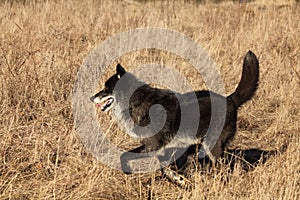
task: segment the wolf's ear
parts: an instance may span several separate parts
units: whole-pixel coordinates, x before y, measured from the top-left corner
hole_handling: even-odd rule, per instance
[[[126,72],[125,69],[120,65],[122,64],[118,64],[116,67],[116,71],[119,78],[123,76]]]

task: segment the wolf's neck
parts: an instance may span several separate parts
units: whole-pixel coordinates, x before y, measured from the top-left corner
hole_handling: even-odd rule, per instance
[[[120,85],[118,85],[116,90],[116,94],[119,99],[119,103],[128,103],[131,97],[137,89],[138,89],[143,86],[143,87],[147,87],[152,88],[144,82],[136,78],[133,74],[129,73],[126,73],[122,78],[120,81]]]

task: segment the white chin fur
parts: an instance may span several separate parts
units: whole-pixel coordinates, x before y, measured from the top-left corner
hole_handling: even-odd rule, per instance
[[[101,110],[104,112],[106,112],[113,108],[116,100],[114,96],[110,95],[102,98],[97,97],[92,101],[96,104],[100,104],[105,105],[105,102],[110,99],[113,99],[113,101],[109,107],[104,108],[104,106],[101,106]]]
[[[103,102],[102,101],[99,97],[95,97],[97,98],[93,99],[93,102],[96,104]]]

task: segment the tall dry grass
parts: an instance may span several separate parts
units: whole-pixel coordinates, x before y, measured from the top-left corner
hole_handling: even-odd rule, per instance
[[[154,199],[298,199],[300,195],[300,135],[299,131],[300,41],[300,7],[291,1],[260,1],[248,4],[234,4],[229,1],[218,5],[178,1],[153,1],[141,4],[135,1],[61,1],[22,1],[11,3],[0,2],[0,21],[1,25],[0,38],[0,92],[0,199],[144,199],[150,197]],[[76,74],[88,53],[105,39],[117,33],[137,27],[162,27],[179,31],[191,37],[205,48],[218,65],[228,94],[233,91],[240,78],[242,59],[247,50],[251,49],[258,55],[261,67],[260,85],[255,97],[239,111],[238,130],[232,145],[240,149],[257,148],[267,150],[278,150],[285,144],[289,145],[285,151],[273,156],[265,163],[260,164],[247,174],[237,165],[233,173],[228,173],[228,166],[224,165],[218,172],[200,174],[196,172],[192,174],[192,190],[187,190],[180,188],[164,179],[156,180],[155,173],[127,176],[98,162],[86,150],[73,127],[73,118],[71,110],[71,93]],[[151,53],[144,53],[128,55],[119,60],[130,69],[140,63],[154,61],[173,64],[177,68],[181,62],[188,66],[185,61],[173,59],[172,55],[164,54],[151,57]],[[189,72],[189,68],[183,68],[189,79],[199,90],[204,87],[201,82],[197,85],[199,77]],[[126,141],[119,133],[115,136],[114,141]]]

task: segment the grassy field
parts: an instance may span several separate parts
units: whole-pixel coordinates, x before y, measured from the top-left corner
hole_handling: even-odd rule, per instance
[[[0,3],[0,139],[0,199],[197,199],[300,199],[300,130],[299,126],[300,91],[300,6],[292,1],[258,1],[247,4],[240,4],[229,1],[218,4],[196,4],[190,1],[153,1],[146,3],[139,3],[135,1],[39,1],[14,1],[15,3]],[[159,173],[155,173],[125,176],[122,172],[110,168],[99,162],[85,149],[74,128],[71,100],[73,85],[78,71],[85,58],[94,47],[112,35],[137,27],[163,27],[181,32],[189,36],[203,47],[216,62],[221,73],[227,94],[233,92],[240,78],[243,57],[250,48],[259,57],[261,70],[259,88],[253,100],[244,105],[239,112],[237,134],[231,146],[240,149],[280,150],[282,146],[287,145],[286,150],[273,155],[265,163],[261,163],[252,170],[246,173],[237,163],[233,172],[228,172],[228,166],[223,165],[219,170],[200,174],[197,170],[191,174],[192,189],[188,190],[178,187],[165,179],[155,180]],[[119,61],[130,70],[141,63],[154,62],[167,64],[181,70],[196,89],[204,89],[205,85],[185,60],[164,52],[140,51],[121,57]],[[130,149],[130,138],[116,128],[109,136],[117,144],[122,144],[124,148]],[[111,118],[100,115],[99,120],[105,120],[108,125],[114,123]],[[113,68],[99,82],[104,80],[113,72]]]

